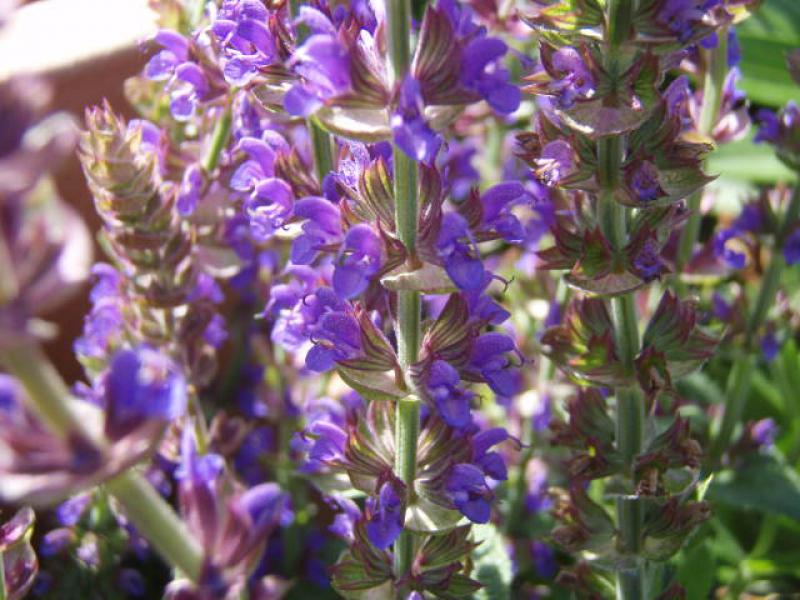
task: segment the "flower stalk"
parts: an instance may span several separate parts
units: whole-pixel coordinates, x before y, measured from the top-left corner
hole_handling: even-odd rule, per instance
[[[625,137],[619,135],[601,138],[598,143],[599,176],[601,188],[600,201],[598,206],[600,227],[615,252],[620,252],[628,240],[628,210],[614,199],[615,189],[619,186],[620,168],[625,152]],[[641,549],[643,521],[641,502],[635,493],[618,496],[616,503],[619,551],[628,557],[628,562],[617,570],[616,596],[620,600],[638,600],[645,597],[644,560],[638,556]],[[616,433],[617,447],[624,462],[623,472],[630,488],[635,486],[634,469],[635,459],[642,451],[644,428],[644,412],[643,399],[637,389],[631,386],[616,387]],[[611,299],[614,317],[614,331],[618,355],[627,376],[632,377],[634,372],[634,359],[639,350],[638,320],[632,291]],[[616,72],[617,49],[629,36],[635,4],[634,0],[617,0],[609,2],[607,35],[608,55],[612,72]]]
[[[399,240],[405,245],[410,261],[415,261],[417,226],[417,187],[418,171],[416,163],[395,144],[393,148],[395,215]],[[419,430],[419,401],[414,395],[397,401],[396,412],[396,451],[395,472],[406,485],[407,502],[412,499],[416,468],[417,439]],[[389,60],[395,83],[399,83],[408,71],[410,63],[410,4],[408,0],[389,0],[387,8]],[[417,361],[419,345],[420,325],[420,297],[417,291],[401,290],[398,294],[396,332],[399,360],[404,370]],[[395,543],[394,556],[395,577],[402,578],[411,566],[413,554],[413,540],[409,531],[403,531]]]
[[[718,42],[715,48],[703,51],[707,64],[703,85],[703,98],[697,131],[703,136],[710,136],[717,121],[723,98],[723,89],[728,70],[728,64],[727,31],[723,28],[718,35]],[[700,204],[702,197],[702,190],[698,190],[689,197],[687,204],[689,211],[689,216],[680,238],[676,259],[676,272],[680,273],[691,258],[693,249],[698,237],[701,223]]]

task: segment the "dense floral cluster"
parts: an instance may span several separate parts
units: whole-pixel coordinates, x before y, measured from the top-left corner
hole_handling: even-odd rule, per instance
[[[45,596],[82,585],[61,560],[92,576],[107,594],[184,600],[307,597],[330,586],[344,598],[540,597],[544,585],[590,597],[670,598],[683,593],[665,565],[711,512],[706,475],[771,446],[778,432],[771,418],[740,424],[757,347],[773,362],[789,337],[770,308],[784,268],[800,263],[800,195],[781,188],[764,191],[700,232],[712,180],[705,159],[716,146],[742,140],[750,129],[749,104],[738,86],[740,52],[734,28],[755,6],[747,0],[559,0],[506,3],[435,0],[411,14],[404,1],[298,2],[256,0],[153,1],[162,28],[142,46],[147,64],[125,87],[139,118],[126,119],[107,103],[87,110],[80,137],[60,114],[42,119],[46,95],[41,81],[0,82],[0,363],[0,494],[3,503],[37,507],[49,529],[32,542],[33,510],[25,507],[0,528],[0,597]],[[68,388],[38,346],[53,331],[40,319],[89,278],[91,307],[74,349],[86,379]],[[102,226],[97,238],[106,260],[90,267],[91,241],[81,220],[55,194],[46,169],[76,150]],[[747,349],[733,357],[725,411],[699,407],[681,382],[715,356],[721,343]],[[791,103],[778,113],[758,111],[756,141],[770,143],[787,166],[800,171],[800,111]],[[687,292],[709,278],[725,283],[699,300]],[[740,283],[758,276],[763,283],[757,298],[748,297]],[[797,320],[789,301],[782,300],[783,317]],[[800,56],[790,56],[790,70],[798,76]]]

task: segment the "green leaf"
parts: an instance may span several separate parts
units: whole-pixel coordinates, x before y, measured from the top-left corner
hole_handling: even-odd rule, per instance
[[[735,508],[769,514],[773,513],[787,516],[800,521],[800,477],[784,460],[778,453],[756,454],[746,457],[741,465],[719,473],[709,488],[708,495],[710,501],[728,505]]]
[[[474,594],[475,600],[511,600],[510,590],[513,577],[513,566],[501,536],[493,524],[473,526],[472,536],[475,542],[480,542],[479,546],[473,551],[472,556],[474,567],[471,577],[479,581],[484,587]]]
[[[768,0],[754,15],[736,28],[742,48],[742,61],[740,66],[743,74],[741,86],[753,101],[770,106],[780,106],[793,99],[800,100],[800,89],[792,80],[788,72],[785,60],[787,53],[800,45],[800,4],[793,0]]]
[[[705,541],[683,553],[679,564],[677,578],[686,591],[686,598],[708,598],[715,579],[715,559],[709,544]]]
[[[709,155],[707,165],[707,172],[711,174],[719,174],[722,178],[738,181],[748,181],[767,184],[779,181],[786,182],[792,182],[797,179],[797,175],[779,160],[770,146],[765,144],[753,144],[751,134],[745,138],[733,143],[723,145]]]

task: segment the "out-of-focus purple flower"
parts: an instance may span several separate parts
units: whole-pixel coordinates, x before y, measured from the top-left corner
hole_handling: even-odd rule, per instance
[[[742,232],[758,233],[763,227],[764,223],[764,217],[763,210],[760,204],[756,203],[749,203],[742,207],[741,213],[735,220],[733,224],[733,228]]]
[[[92,308],[89,314],[85,317],[82,335],[74,342],[74,348],[77,355],[82,358],[97,359],[103,359],[109,356],[115,348],[119,346],[124,332],[124,320],[122,311],[124,304],[121,287],[122,281],[119,272],[110,265],[103,263],[98,263],[92,267],[92,274],[95,278],[95,284],[90,294]]]
[[[715,255],[731,268],[738,269],[742,269],[746,264],[747,256],[744,252],[737,250],[737,243],[740,243],[739,234],[735,229],[724,229],[715,235],[713,241],[713,248]]]
[[[732,68],[737,66],[741,61],[741,46],[735,29],[731,27],[728,31],[727,46],[727,60],[728,66]]]
[[[777,423],[771,418],[765,418],[753,423],[751,430],[751,435],[754,442],[760,446],[765,447],[770,447],[774,444],[778,431]]]
[[[551,546],[539,541],[533,541],[531,544],[531,554],[535,568],[540,577],[548,580],[554,578],[558,571],[558,565],[555,558],[555,554]]]
[[[143,576],[138,570],[130,568],[120,569],[117,580],[120,587],[128,596],[137,597],[143,597],[147,588],[145,580]]]
[[[170,111],[175,119],[181,121],[188,121],[195,115],[198,105],[209,93],[211,88],[207,76],[197,64],[190,62],[184,62],[175,68],[173,79],[174,83],[170,103]]]
[[[361,516],[361,512],[357,504],[348,498],[336,496],[329,499],[329,503],[334,504],[339,510],[332,524],[328,529],[330,532],[344,540],[345,542],[352,543],[354,539],[353,531],[356,523]]]
[[[548,492],[548,470],[546,465],[541,459],[534,457],[526,464],[525,477],[527,482],[527,486],[525,500],[527,510],[532,513],[537,513],[546,510],[550,507],[552,502]]]
[[[91,503],[92,498],[90,493],[86,493],[76,495],[60,504],[55,511],[57,520],[62,526],[71,527],[77,524],[80,520],[88,507]]]
[[[655,18],[657,22],[671,31],[681,43],[690,39],[694,33],[696,25],[701,21],[709,9],[718,3],[718,0],[671,0],[663,2]]]
[[[456,199],[463,199],[468,194],[470,189],[477,184],[480,176],[472,161],[477,152],[476,147],[468,140],[462,142],[452,141],[448,142],[446,149],[441,155],[437,162],[440,166],[446,185],[450,190],[451,195]]]
[[[717,319],[723,322],[728,322],[732,316],[732,305],[727,302],[718,292],[714,292],[711,299],[712,305],[712,312]]]
[[[794,265],[800,262],[800,228],[797,228],[784,240],[782,252],[787,265]]]
[[[451,212],[444,215],[437,240],[437,251],[444,264],[445,269],[452,280],[461,289],[468,290],[482,286],[484,279],[484,268],[478,252],[476,243],[469,229],[467,222],[460,214]]]
[[[545,431],[549,425],[552,417],[552,400],[548,394],[537,395],[538,401],[531,417],[534,431],[538,432]]]
[[[398,482],[388,481],[381,486],[377,498],[369,497],[366,502],[365,510],[367,519],[366,524],[366,529],[369,540],[377,548],[385,550],[395,541],[402,531],[404,514],[402,497],[402,489],[398,489]]]
[[[470,359],[470,366],[480,373],[491,389],[501,397],[510,398],[519,392],[522,382],[518,367],[509,357],[514,354],[518,354],[515,343],[508,335],[497,332],[491,332],[482,335],[474,342]]]
[[[347,233],[338,255],[332,281],[334,290],[342,299],[348,299],[358,296],[367,289],[370,279],[380,270],[382,246],[381,240],[368,224],[359,224],[350,228]]]
[[[185,413],[187,402],[187,391],[185,378],[172,361],[161,353],[147,346],[141,346],[133,350],[121,350],[114,356],[104,382],[107,415],[105,429],[107,435],[112,439],[118,439],[126,435],[143,422],[152,419],[167,423]]]
[[[410,157],[417,161],[430,164],[436,156],[441,145],[441,137],[431,129],[424,117],[424,105],[418,81],[409,75],[402,82],[397,109],[391,120],[393,138],[396,144]]]
[[[177,67],[189,59],[189,42],[184,36],[177,32],[169,30],[161,30],[152,38],[162,49],[150,58],[144,69],[145,76],[151,80],[162,81],[169,79],[174,73]]]
[[[569,46],[564,46],[551,55],[552,74],[554,78],[553,88],[558,95],[558,104],[563,108],[570,108],[576,100],[590,99],[595,93],[596,80],[592,72],[577,49]]]
[[[185,169],[176,204],[179,213],[184,216],[189,216],[195,212],[205,181],[204,174],[201,165],[194,163]]]
[[[775,332],[771,327],[768,330],[761,339],[760,344],[761,350],[764,357],[767,362],[772,362],[775,358],[780,350],[781,346]]]
[[[452,427],[460,429],[472,424],[472,417],[470,411],[470,403],[475,394],[463,388],[458,372],[448,362],[437,360],[432,363],[426,383],[427,390],[434,402],[443,421]]]
[[[45,557],[53,557],[66,551],[74,544],[77,539],[75,531],[71,528],[61,527],[47,532],[42,538],[39,544],[38,549],[40,554]]]
[[[470,520],[475,523],[488,523],[491,512],[491,503],[494,495],[486,483],[483,471],[474,464],[455,464],[449,473],[445,486],[446,492],[457,509]]]

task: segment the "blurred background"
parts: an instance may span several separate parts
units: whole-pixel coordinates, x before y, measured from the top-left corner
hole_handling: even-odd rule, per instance
[[[65,111],[73,116],[77,125],[82,125],[84,109],[108,99],[116,111],[130,117],[135,116],[124,96],[124,81],[141,70],[148,57],[143,45],[156,31],[155,15],[150,8],[148,0],[29,0],[20,2],[5,26],[0,29],[0,84],[15,75],[33,75],[43,77],[53,88],[51,111]],[[80,334],[84,316],[88,310],[88,284],[82,291],[45,318],[57,323],[60,334],[47,345],[47,351],[69,382],[82,378],[82,369],[73,354],[72,343]],[[93,234],[97,232],[100,225],[76,155],[72,154],[52,172],[61,197],[77,209]],[[95,246],[95,259],[101,258],[99,248]]]

